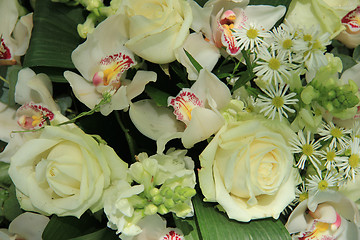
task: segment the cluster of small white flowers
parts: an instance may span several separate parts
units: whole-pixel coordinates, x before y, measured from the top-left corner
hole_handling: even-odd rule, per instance
[[[314,197],[319,192],[327,192],[336,190],[341,186],[350,181],[354,181],[356,176],[360,174],[360,139],[358,133],[359,124],[355,123],[352,129],[343,128],[336,126],[333,122],[322,123],[321,127],[317,130],[316,135],[321,136],[316,141],[310,132],[307,132],[306,137],[301,129],[295,138],[290,141],[291,150],[295,155],[297,160],[296,165],[301,171],[305,169],[309,172],[303,182],[303,186],[298,190],[294,204],[301,202],[307,194]],[[316,170],[313,174],[311,168]]]

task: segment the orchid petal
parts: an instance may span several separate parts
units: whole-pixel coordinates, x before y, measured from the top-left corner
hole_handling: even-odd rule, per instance
[[[34,240],[41,239],[42,234],[46,226],[50,220],[49,218],[42,215],[29,212],[24,212],[26,213],[21,214],[12,221],[9,226],[9,232],[15,233],[28,240]]]
[[[77,74],[70,71],[65,71],[64,74],[65,79],[69,82],[71,86],[76,97],[90,109],[94,108],[96,104],[97,104],[101,101],[102,97],[96,90],[95,86],[91,83],[85,80],[84,78]]]
[[[343,81],[345,85],[346,84],[347,84],[349,80],[353,80],[357,85],[360,89],[360,74],[359,76],[360,68],[360,63],[359,63],[344,71],[341,76],[341,81]],[[359,36],[360,38],[360,33]]]
[[[177,57],[178,61],[186,67],[188,74],[188,80],[196,80],[198,77],[198,72],[189,59],[185,53],[184,49],[204,68],[210,71],[214,68],[220,57],[220,53],[217,47],[208,41],[204,39],[201,33],[192,33],[187,38],[184,43],[183,48],[179,48],[176,52]]]
[[[124,42],[127,40],[127,36],[124,36],[123,28],[119,27],[124,24],[124,19],[120,16],[110,16],[96,27],[93,33],[88,34],[87,39],[84,43],[78,46],[73,52],[71,57],[74,64],[81,74],[87,81],[91,81],[94,75],[98,70],[98,65],[101,60],[104,56],[108,56],[117,53],[122,52],[129,55],[133,58],[131,53],[123,46]],[[114,38],[118,41],[113,41]]]
[[[195,143],[199,142],[208,138],[213,134],[217,132],[225,122],[221,115],[217,114],[213,111],[209,109],[197,107],[192,110],[191,115],[192,116],[191,120],[184,131],[182,138],[182,142],[185,148],[191,148]]]
[[[11,0],[6,0],[8,1],[1,1],[0,4],[0,23],[1,21],[0,28],[0,34],[2,34],[4,38],[5,37],[10,37],[11,34],[16,24],[18,17],[18,12],[15,1]]]
[[[208,7],[212,6],[213,8],[213,13],[218,13],[221,9],[225,9],[225,10],[237,8],[242,8],[248,5],[250,1],[251,0],[211,0],[207,2],[206,2],[204,6],[204,7]]]
[[[18,130],[20,130],[16,120],[16,110],[9,107],[1,102],[0,103],[0,117],[1,121],[0,128],[0,140],[5,142],[9,142],[10,140],[10,135],[11,131]]]
[[[52,97],[52,84],[50,78],[45,74],[35,74],[35,72],[29,68],[25,68],[20,70],[18,76],[18,80],[15,89],[15,101],[20,104],[24,104],[30,102],[39,103],[43,104],[47,106],[52,110],[58,110],[58,106],[54,101]]]
[[[13,36],[16,42],[17,49],[13,53],[17,56],[21,56],[25,54],[28,48],[30,40],[32,28],[33,28],[33,13],[30,13],[26,15],[20,18],[20,19],[17,23],[13,32]]]
[[[130,105],[129,115],[132,121],[138,130],[143,134],[151,139],[156,140],[165,134],[180,132],[184,131],[185,125],[181,122],[176,120],[171,110],[167,108],[157,106],[154,101],[148,100],[141,100]]]
[[[248,17],[248,21],[257,24],[261,26],[266,30],[270,30],[276,23],[279,20],[283,17],[286,11],[286,7],[281,5],[276,7],[265,5],[258,5],[254,6],[247,6],[244,10],[245,15]]]
[[[208,100],[208,104],[210,103],[209,98],[210,97],[215,101],[216,105],[216,109],[220,109],[226,106],[230,100],[231,98],[231,94],[229,88],[213,74],[209,71],[205,69],[202,69],[199,74],[199,76],[195,83],[192,85],[191,90],[197,95],[199,99],[203,100],[207,99]]]
[[[202,32],[207,38],[211,38],[212,32],[210,25],[210,19],[211,13],[213,9],[213,6],[207,6],[201,7],[194,1],[189,1],[190,6],[192,10],[193,20],[191,27],[195,32]]]
[[[146,84],[150,82],[155,82],[157,78],[157,74],[155,72],[149,71],[137,71],[133,79],[129,85],[127,85],[127,96],[130,102],[130,100],[131,100],[142,93],[144,91],[145,87]]]

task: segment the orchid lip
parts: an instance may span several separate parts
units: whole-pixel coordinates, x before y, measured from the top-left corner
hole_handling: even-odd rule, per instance
[[[50,121],[54,119],[54,113],[47,108],[40,104],[36,104],[31,102],[23,105],[17,110],[16,114],[18,118],[17,122],[18,122],[19,126],[23,128],[24,129],[31,130],[39,128],[41,128],[45,123]]]
[[[176,117],[176,119],[182,121],[186,124],[191,121],[191,111],[196,107],[203,107],[204,105],[202,101],[189,89],[184,89],[180,91],[180,93],[175,97],[169,97],[168,100],[168,105],[173,107],[174,109],[174,113]]]
[[[343,17],[341,21],[343,25],[345,25],[347,29],[347,32],[352,33],[358,33],[356,32],[360,31],[360,6],[358,6],[358,7],[351,11]]]
[[[129,56],[120,52],[119,53],[107,56],[102,59],[99,64],[101,68],[93,76],[92,82],[99,92],[103,93],[105,91],[117,90],[121,85],[120,81],[121,75],[135,64],[135,61]]]
[[[0,38],[0,66],[13,65],[17,64],[16,63],[16,60],[12,59],[12,57],[11,52],[9,48],[5,43],[5,42],[1,35]]]

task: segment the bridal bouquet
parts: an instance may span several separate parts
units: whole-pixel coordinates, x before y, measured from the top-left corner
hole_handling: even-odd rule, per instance
[[[185,240],[250,239],[360,239],[360,46],[360,0],[324,0],[110,0],[0,0],[0,239],[62,239]]]

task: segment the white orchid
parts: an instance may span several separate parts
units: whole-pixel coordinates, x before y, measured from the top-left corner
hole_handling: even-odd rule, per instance
[[[14,240],[19,239],[32,240],[36,240],[41,239],[44,230],[50,220],[48,217],[42,215],[29,212],[25,212],[16,217],[10,224],[8,229],[0,229],[0,239],[5,240]]]
[[[100,106],[101,113],[106,116],[114,110],[119,110],[126,109],[132,99],[142,93],[147,83],[156,81],[156,73],[148,71],[137,71],[132,81],[126,80],[124,72],[136,64],[134,57],[131,51],[124,47],[125,39],[122,29],[118,27],[121,23],[121,19],[116,16],[111,16],[98,25],[93,33],[89,34],[87,40],[73,51],[72,56],[72,60],[80,75],[70,71],[65,71],[64,76],[70,84],[76,97],[88,107],[92,109],[103,99],[105,95],[110,95],[112,100],[108,103]],[[117,38],[117,42],[112,40]]]
[[[182,143],[186,148],[190,148],[196,143],[206,139],[216,132],[224,123],[224,119],[218,111],[228,104],[231,98],[231,93],[225,84],[219,80],[216,76],[205,69],[202,69],[197,80],[190,89],[183,89],[175,98],[170,97],[168,101],[169,105],[173,106],[174,112],[167,108],[163,107],[159,107],[150,100],[143,100],[132,104],[129,113],[132,120],[138,130],[148,137],[157,141],[158,147],[158,151],[162,152],[166,143],[170,140],[176,138],[181,138]]]
[[[13,65],[20,62],[20,56],[24,55],[29,45],[30,38],[33,25],[32,13],[22,16],[19,20],[19,13],[17,0],[7,0],[5,1],[0,1],[0,65]]]
[[[44,123],[42,117],[44,112],[51,115],[55,112],[62,116],[59,111],[59,107],[52,98],[52,84],[50,78],[45,74],[37,74],[29,68],[20,69],[18,76],[18,80],[15,89],[15,102],[23,106],[17,109],[10,107],[6,104],[0,103],[0,123],[1,121],[0,130],[0,140],[4,141],[9,143],[3,152],[0,153],[0,161],[6,162],[10,162],[10,158],[21,144],[30,135],[15,134],[11,134],[12,131],[20,131],[26,129],[30,129],[38,127],[39,124]]]
[[[249,24],[255,24],[262,27],[265,31],[270,30],[281,17],[285,14],[286,8],[283,6],[272,7],[274,6],[261,5],[247,6],[248,0],[239,1],[233,0],[229,1],[223,0],[213,0],[206,2],[203,8],[192,1],[191,5],[194,19],[191,28],[196,32],[189,35],[182,47],[177,50],[177,60],[187,68],[190,80],[195,80],[198,74],[186,55],[184,49],[191,54],[192,57],[199,62],[201,66],[211,71],[217,62],[221,54],[235,56],[239,54],[241,49],[234,36],[234,29],[240,29]],[[226,53],[221,51],[222,46],[226,48]]]
[[[301,202],[293,211],[285,225],[290,234],[295,234],[292,239],[336,239],[340,240],[353,239],[359,239],[360,235],[359,224],[359,212],[354,203],[350,200],[337,192],[323,192],[318,194],[312,199],[307,199]]]

